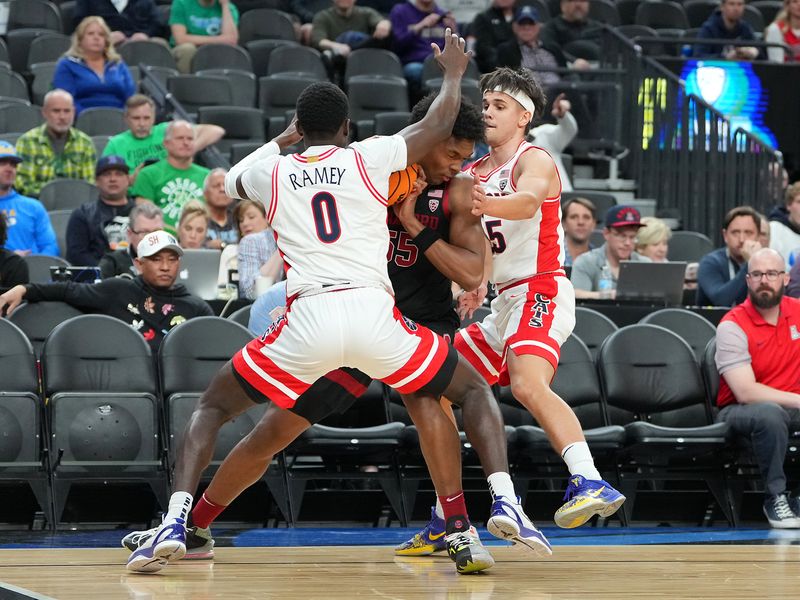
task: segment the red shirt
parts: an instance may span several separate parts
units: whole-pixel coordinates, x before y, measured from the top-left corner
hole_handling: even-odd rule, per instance
[[[732,321],[742,329],[747,339],[752,368],[757,382],[782,391],[800,393],[800,300],[784,296],[780,305],[780,312],[776,326],[767,323],[752,304],[749,297],[741,304],[735,307],[724,316],[721,322]],[[716,403],[720,407],[736,402],[735,396],[722,376]]]

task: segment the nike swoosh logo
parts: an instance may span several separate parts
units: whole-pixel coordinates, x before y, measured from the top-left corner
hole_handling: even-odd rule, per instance
[[[439,539],[443,537],[445,534],[445,532],[443,532],[439,534],[433,534],[429,535],[430,540],[434,541]]]
[[[605,488],[605,486],[602,487],[596,490],[587,492],[587,495],[596,498],[602,493]]]
[[[461,493],[453,497],[448,497],[446,498],[446,502],[452,502],[460,497],[464,496],[463,495],[463,493]]]

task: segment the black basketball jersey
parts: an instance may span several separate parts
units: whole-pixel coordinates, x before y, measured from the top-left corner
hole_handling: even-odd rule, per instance
[[[459,320],[454,308],[450,281],[433,266],[414,244],[411,237],[405,230],[390,207],[388,215],[388,225],[390,237],[390,246],[388,260],[388,272],[394,289],[397,307],[406,316],[418,322],[452,322],[455,328],[459,325]],[[417,219],[425,226],[437,232],[443,240],[449,241],[450,213],[449,209],[447,184],[427,187],[416,201],[415,212]]]

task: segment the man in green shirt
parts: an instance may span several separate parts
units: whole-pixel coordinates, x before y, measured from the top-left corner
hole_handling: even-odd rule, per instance
[[[239,13],[235,5],[229,0],[173,0],[169,20],[172,36],[171,42],[174,47],[173,52],[179,72],[190,73],[192,59],[199,45],[214,44],[236,45],[238,41],[238,29]]]
[[[47,93],[44,98],[42,113],[46,123],[24,133],[16,142],[16,152],[22,160],[17,172],[16,189],[23,195],[37,197],[42,187],[47,183],[58,178],[82,179],[94,184],[94,166],[96,162],[95,148],[90,137],[72,126],[75,118],[75,110],[72,95],[64,90],[56,89]]]
[[[177,226],[183,206],[190,200],[204,201],[204,181],[210,170],[194,163],[195,134],[192,125],[186,121],[179,120],[169,123],[164,134],[164,144],[168,157],[141,169],[131,190],[131,194],[138,202],[149,200],[163,210],[165,230],[177,235]]]
[[[155,104],[151,98],[142,94],[135,94],[126,101],[125,120],[130,129],[112,137],[108,142],[102,154],[122,156],[132,171],[140,167],[146,160],[153,159],[160,160],[167,157],[167,152],[164,146],[164,133],[169,123],[155,123],[156,111]],[[194,126],[195,134],[195,153],[215,143],[224,136],[225,130],[217,125],[206,124]],[[134,172],[134,178],[138,173]]]
[[[328,51],[335,57],[346,58],[352,50],[361,47],[387,47],[391,30],[390,21],[372,8],[355,6],[356,0],[333,0],[333,6],[316,14],[312,23],[312,46],[322,51]]]

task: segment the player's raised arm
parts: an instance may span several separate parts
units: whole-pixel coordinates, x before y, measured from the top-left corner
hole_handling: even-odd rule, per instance
[[[417,162],[429,151],[431,146],[449,137],[459,110],[461,95],[460,85],[462,77],[469,63],[471,52],[465,52],[466,41],[448,28],[445,31],[445,46],[443,52],[436,44],[432,44],[436,61],[444,73],[442,86],[439,94],[422,120],[407,127],[398,133],[405,139],[407,147],[408,165]]]
[[[297,120],[296,114],[285,130],[270,141],[241,160],[229,170],[225,178],[225,189],[228,196],[235,198],[257,200],[249,197],[242,183],[242,177],[252,166],[267,157],[278,154],[284,149],[299,142],[302,138],[296,127]]]

